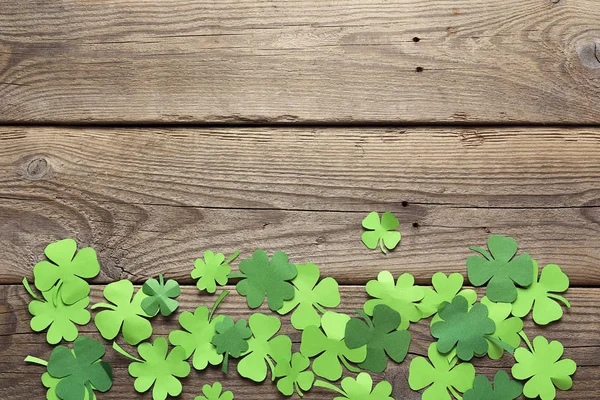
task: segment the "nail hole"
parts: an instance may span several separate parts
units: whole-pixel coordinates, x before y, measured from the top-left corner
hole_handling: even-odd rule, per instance
[[[420,73],[424,71],[424,68],[422,67],[416,67],[416,72]]]
[[[421,40],[420,39],[419,37],[413,37],[413,42],[417,43]]]
[[[408,202],[406,201],[402,201],[401,205],[403,206],[401,207],[406,207],[408,206]]]
[[[413,222],[412,226],[415,228],[418,228],[419,226],[420,225],[416,222]]]

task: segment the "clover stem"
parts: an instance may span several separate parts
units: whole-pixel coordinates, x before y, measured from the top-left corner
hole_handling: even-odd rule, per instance
[[[228,290],[224,290],[219,296],[215,302],[208,317],[208,319],[209,323],[212,319],[214,313],[220,304],[224,299],[230,292]]]
[[[228,279],[242,278],[246,278],[246,275],[240,272],[232,272],[228,275]]]
[[[381,240],[380,238],[379,243],[381,251],[385,254],[387,253],[387,251],[384,246],[384,242],[382,238]]]
[[[49,365],[48,364],[48,362],[39,358],[31,356],[27,356],[24,361],[40,365],[45,366]]]
[[[228,373],[228,363],[229,353],[227,352],[225,352],[222,364],[222,372],[226,374]]]
[[[317,303],[313,303],[313,305],[317,310],[318,311],[323,314],[325,314],[327,312],[321,305]]]
[[[313,386],[325,388],[336,392],[340,394],[345,397],[347,397],[346,393],[337,387],[327,382],[320,380],[316,380],[316,381]]]
[[[133,356],[130,354],[115,342],[113,342],[113,349],[125,357],[138,362],[143,363],[144,361],[138,358]]]
[[[299,396],[299,397],[303,397],[303,395],[304,395],[300,389],[300,388],[297,382],[294,382],[294,385],[296,392]]]
[[[502,348],[504,350],[511,354],[513,354],[515,350],[515,348],[509,344],[503,341],[496,337],[489,335],[484,335],[485,338]]]
[[[357,309],[356,312],[358,314],[363,318],[369,327],[369,328],[374,329],[374,326],[370,318],[369,317],[363,310]]]
[[[111,310],[116,311],[117,309],[117,307],[113,305],[106,303],[97,303],[91,306],[92,311],[93,310],[97,308],[107,308]]]
[[[32,298],[36,300],[40,300],[40,299],[33,291],[30,286],[28,281],[26,277],[24,277],[22,283],[26,290]]]
[[[93,390],[90,383],[88,382],[86,382],[85,386],[88,392],[88,398],[93,400],[94,396]]]
[[[340,355],[339,357],[343,365],[350,371],[355,373],[359,373],[360,371],[360,369],[350,365],[344,356]]]
[[[521,330],[518,334],[525,342],[532,354],[533,352],[534,354],[534,350],[532,345],[530,341],[527,336],[523,330]]]
[[[548,293],[547,296],[548,297],[556,300],[561,302],[565,304],[567,308],[571,308],[570,302],[565,298],[559,295]]]
[[[493,258],[490,253],[486,250],[480,247],[474,246],[470,246],[469,249],[476,252],[480,254],[488,261],[492,261],[493,259]]]
[[[275,367],[273,364],[272,360],[267,356],[266,355],[265,359],[270,368],[272,377],[272,381],[276,380],[275,379]]]
[[[240,252],[240,250],[236,250],[232,256],[227,260],[226,260],[224,264],[227,265],[228,265],[232,262],[239,256]]]
[[[451,386],[448,386],[448,389],[453,396],[458,400],[462,400],[462,396]]]
[[[159,282],[161,287],[164,286],[164,279],[163,274],[159,274]]]

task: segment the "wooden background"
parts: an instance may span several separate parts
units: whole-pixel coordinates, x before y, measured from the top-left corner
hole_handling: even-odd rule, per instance
[[[28,296],[19,284],[42,257],[45,244],[68,236],[98,251],[103,270],[93,283],[92,301],[100,300],[103,284],[125,277],[139,283],[161,272],[185,284],[180,310],[190,310],[214,300],[197,292],[189,275],[193,262],[206,248],[229,253],[239,248],[245,258],[256,248],[287,251],[293,262],[314,262],[342,284],[342,310],[351,312],[365,301],[364,284],[382,270],[413,273],[420,284],[428,284],[434,271],[464,272],[469,245],[483,245],[490,234],[510,234],[543,265],[557,262],[570,277],[572,285],[566,296],[573,305],[560,322],[539,328],[526,320],[526,333],[560,340],[578,365],[572,391],[558,393],[558,399],[600,399],[600,10],[595,0],[347,0],[44,0],[3,0],[0,7],[0,399],[44,398],[40,368],[23,363],[26,354],[48,359],[52,347],[29,329]],[[371,210],[394,212],[400,220],[403,239],[397,250],[385,256],[360,244],[361,220]],[[232,362],[230,375],[224,378],[217,367],[185,378],[183,399],[194,399],[204,384],[219,380],[240,399],[282,399],[270,381],[259,386],[238,378]],[[98,399],[151,398],[135,393],[125,360],[109,350],[106,357],[115,369],[115,387]],[[421,396],[407,389],[408,360],[378,376],[393,382],[395,399],[417,399]],[[408,358],[425,354],[431,340],[426,321],[411,326],[413,341]],[[514,360],[507,355],[500,361],[476,359],[477,372],[492,376],[498,368],[509,369]],[[251,315],[240,295],[229,296],[220,311],[240,317]],[[155,335],[165,336],[177,326],[175,318],[155,320]],[[333,393],[314,389],[306,399],[332,399]],[[283,330],[298,344],[300,337],[286,318]],[[82,331],[98,338],[92,324]]]

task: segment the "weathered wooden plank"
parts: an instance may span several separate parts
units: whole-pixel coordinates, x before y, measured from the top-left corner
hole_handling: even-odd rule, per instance
[[[600,298],[600,289],[571,288],[567,294],[573,306],[559,322],[543,328],[534,325],[527,319],[525,329],[530,338],[541,334],[552,340],[559,340],[565,345],[565,356],[574,359],[579,367],[574,379],[574,385],[571,391],[559,393],[558,399],[588,399],[600,396],[600,337],[596,334],[600,329],[600,316],[597,305]],[[47,359],[52,347],[45,343],[43,334],[32,333],[28,325],[30,316],[27,312],[28,295],[19,286],[0,286],[1,330],[0,399],[25,398],[42,398],[44,393],[39,380],[40,368],[26,364],[21,360],[29,354]],[[254,399],[258,398],[273,399],[282,398],[270,382],[259,385],[240,379],[235,371],[235,363],[231,362],[231,374],[225,378],[217,367],[200,373],[194,373],[184,381],[184,399],[190,399],[199,394],[203,384],[220,380],[235,393],[236,399]],[[101,395],[103,399],[135,397],[132,382],[126,371],[127,361],[108,348],[106,357],[115,369],[115,387],[107,394]],[[424,320],[410,328],[413,337],[409,358],[426,354],[427,347],[432,340],[429,334],[428,321]],[[405,396],[407,383],[405,375],[409,364],[408,360],[400,365],[391,364],[387,372],[377,376],[377,380],[386,377],[394,384],[396,398],[411,398]],[[341,288],[342,294],[341,311],[351,313],[367,299],[362,287],[345,286]],[[244,303],[244,299],[233,292],[220,307],[218,312],[238,318],[248,318],[252,312]],[[210,305],[216,296],[199,295],[195,287],[184,287],[179,311],[192,310],[200,304]],[[498,368],[509,369],[514,362],[513,358],[507,355],[497,362],[485,358],[474,360],[478,373],[493,376]],[[167,336],[170,331],[178,327],[176,318],[159,318],[153,320],[155,336]],[[289,317],[284,315],[282,333],[289,334],[297,350],[301,335],[289,323]],[[331,393],[317,390],[309,394],[311,399],[332,399]],[[91,323],[82,330],[87,335],[101,339]],[[92,293],[93,302],[101,300],[101,287],[94,286]],[[262,308],[263,312],[271,312]]]
[[[402,0],[245,0],[209,1],[195,0],[101,1],[57,0],[41,2],[33,0],[4,0],[0,5],[0,121],[77,123],[100,122],[196,123],[359,122],[485,122],[600,123],[600,76],[598,19],[600,15],[596,0],[563,1],[549,0],[451,0],[417,2]]]

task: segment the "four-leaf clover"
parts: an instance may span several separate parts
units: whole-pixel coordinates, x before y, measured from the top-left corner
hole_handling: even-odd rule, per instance
[[[227,391],[223,392],[223,388],[221,382],[215,382],[212,386],[207,384],[204,385],[202,389],[204,396],[197,396],[194,400],[233,400],[234,396],[231,391]]]
[[[370,249],[376,249],[378,245],[383,253],[387,253],[387,250],[393,250],[401,240],[401,233],[395,230],[400,226],[397,218],[390,212],[384,212],[380,220],[378,212],[372,212],[362,220],[362,226],[367,230],[362,235],[362,242]]]
[[[160,309],[161,314],[164,316],[168,316],[177,309],[179,302],[173,299],[180,295],[180,285],[174,280],[169,280],[165,282],[162,274],[159,274],[159,280],[154,279],[152,278],[147,280],[142,287],[142,290],[148,297],[142,300],[141,306],[145,313],[152,316],[156,315]]]
[[[211,342],[216,348],[217,353],[225,356],[224,357],[222,367],[222,372],[227,373],[228,369],[228,362],[229,356],[236,358],[238,358],[249,349],[248,339],[252,336],[252,332],[247,326],[245,320],[238,320],[235,324],[231,317],[226,316],[215,325],[216,333]]]
[[[513,400],[521,395],[523,388],[522,384],[516,381],[511,381],[506,371],[501,370],[496,373],[494,380],[493,388],[489,380],[484,376],[480,375],[476,376],[473,382],[473,387],[464,393],[463,400]]]
[[[432,282],[433,288],[424,287],[424,296],[420,303],[417,305],[422,314],[421,317],[426,318],[435,314],[448,303],[449,303],[458,295],[465,297],[471,305],[477,300],[477,293],[471,289],[467,289],[461,290],[464,282],[464,277],[458,273],[454,273],[447,276],[442,272],[437,272],[432,277]]]
[[[300,397],[303,397],[303,391],[307,391],[312,388],[314,381],[314,373],[308,369],[311,361],[300,353],[294,353],[291,358],[291,360],[281,360],[276,364],[274,377],[282,378],[278,380],[277,385],[278,390],[283,394],[287,396],[291,396],[295,390]]]
[[[381,381],[373,389],[373,382],[371,377],[368,373],[360,372],[356,378],[347,377],[343,379],[341,383],[342,389],[323,381],[318,380],[314,385],[332,390],[343,396],[344,397],[336,397],[335,400],[395,400],[391,397],[392,391],[392,385],[386,381]]]
[[[194,263],[194,268],[191,273],[191,277],[198,280],[196,285],[199,290],[205,290],[209,293],[214,293],[216,290],[217,284],[221,286],[226,285],[228,281],[228,276],[231,271],[230,263],[235,260],[239,254],[239,251],[235,252],[226,262],[224,256],[221,252],[216,254],[209,250],[204,252],[204,259],[200,258],[196,259]]]

